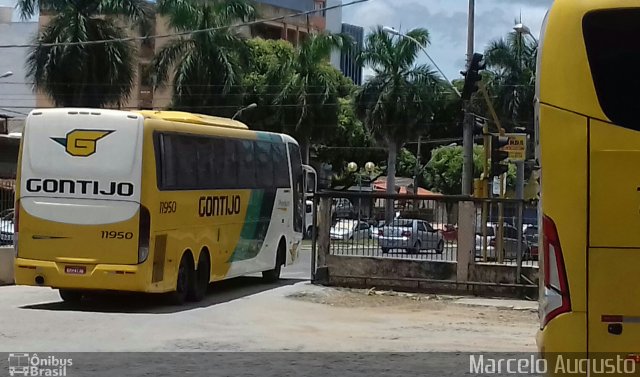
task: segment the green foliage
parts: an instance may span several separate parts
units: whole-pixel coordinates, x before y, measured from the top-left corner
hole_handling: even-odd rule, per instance
[[[340,72],[330,65],[329,60],[331,53],[334,49],[348,49],[351,41],[348,37],[338,34],[321,33],[312,35],[305,39],[295,52],[294,56],[280,68],[282,87],[274,102],[278,107],[285,126],[284,131],[296,137],[301,144],[303,151],[303,161],[307,161],[310,140],[320,138],[326,134],[333,132],[331,128],[336,126],[338,122],[338,98],[348,95],[352,89],[352,85]]]
[[[276,132],[283,132],[283,112],[278,110],[274,102],[284,85],[284,80],[287,75],[282,70],[285,65],[294,58],[295,50],[292,44],[283,40],[266,40],[255,38],[246,41],[249,49],[248,65],[249,69],[245,73],[242,80],[242,85],[244,89],[243,104],[245,106],[255,102],[258,107],[241,115],[240,119],[248,124],[252,129]]]
[[[494,105],[504,128],[510,130],[516,127],[524,127],[533,132],[533,114],[534,110],[533,103],[535,92],[535,82],[537,43],[523,34],[512,32],[504,39],[500,39],[490,42],[485,51],[485,58],[487,63],[488,73],[485,78],[491,96],[495,97]]]
[[[415,155],[405,148],[401,148],[398,154],[398,162],[397,175],[403,177],[414,177],[415,167],[417,163],[417,159]]]
[[[224,27],[256,18],[256,6],[248,0],[216,0],[205,2],[197,0],[159,0],[158,11],[168,17],[169,25],[178,32],[183,31],[214,28],[218,29],[189,35],[172,40],[162,47],[153,61],[158,86],[166,85],[173,72],[173,107],[181,110],[230,116],[234,113],[240,103],[239,99],[241,95],[240,84],[243,64],[247,57],[247,49],[238,29],[229,29]]]
[[[366,37],[366,45],[359,57],[359,61],[374,68],[375,75],[366,82],[358,92],[356,98],[357,113],[377,140],[385,144],[399,147],[409,138],[415,136],[418,131],[423,132],[427,125],[434,115],[436,98],[444,92],[440,78],[426,65],[414,66],[420,49],[429,43],[429,32],[425,29],[413,29],[406,34],[418,41],[420,45],[406,38],[395,38],[386,33],[379,27]]]
[[[128,36],[126,30],[119,26],[118,18],[123,18],[141,26],[143,30],[147,26],[151,11],[149,3],[143,0],[124,0],[120,1],[100,0],[19,0],[17,6],[23,18],[28,18],[34,15],[41,9],[53,13],[52,18],[35,39],[37,46],[29,49],[27,56],[27,76],[34,81],[34,87],[44,92],[52,99],[56,106],[100,107],[111,104],[120,104],[128,98],[135,78],[135,63],[137,59],[135,46],[130,42],[119,42],[85,45],[43,46],[42,44],[66,42],[86,42],[100,40],[120,39]]]
[[[433,150],[431,159],[426,166],[424,178],[428,189],[432,191],[448,195],[459,195],[461,192],[461,181],[463,161],[463,148],[460,146],[443,146]],[[483,148],[479,146],[474,146],[474,177],[479,177],[482,171],[483,161]]]
[[[463,165],[463,148],[460,146],[443,146],[433,150],[431,159],[426,166],[424,177],[427,188],[432,191],[448,195],[457,195],[461,194],[462,165]],[[474,178],[480,178],[483,171],[484,163],[484,147],[475,145],[473,158],[474,166]],[[515,165],[510,164],[507,176],[507,187],[511,188],[515,187],[516,173]]]

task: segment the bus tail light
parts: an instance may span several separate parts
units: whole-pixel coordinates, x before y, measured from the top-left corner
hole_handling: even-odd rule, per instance
[[[150,216],[149,212],[147,208],[141,205],[140,207],[138,241],[138,263],[143,263],[147,258],[149,254],[150,232]]]
[[[13,238],[14,252],[17,256],[18,248],[18,244],[19,226],[19,222],[20,204],[19,199],[17,199],[14,206],[14,216],[13,223],[14,231]]]
[[[562,250],[556,226],[552,219],[547,216],[543,216],[543,234],[544,298],[540,307],[542,324],[543,327],[554,318],[561,314],[566,313],[571,311],[571,302],[569,289]]]

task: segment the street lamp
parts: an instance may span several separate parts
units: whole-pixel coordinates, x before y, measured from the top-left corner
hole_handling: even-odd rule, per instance
[[[422,51],[427,57],[449,85],[460,98],[462,96],[456,87],[455,87],[438,66],[435,62],[430,56],[426,50],[419,41],[412,37],[406,34],[404,34],[389,26],[384,26],[382,30],[386,33],[398,36],[402,38],[405,38],[415,43]]]
[[[8,71],[2,74],[0,74],[0,78],[5,78],[9,77],[13,75],[13,72],[12,71]]]
[[[518,33],[521,34],[526,34],[530,36],[534,41],[537,45],[538,44],[538,40],[537,39],[532,33],[530,29],[525,25],[521,23],[517,23],[519,24],[514,25],[513,30]]]
[[[256,103],[252,103],[247,106],[240,109],[235,113],[231,119],[234,120],[244,112],[244,111],[256,108],[257,106],[257,104]]]
[[[358,223],[361,219],[361,205],[362,183],[362,174],[357,175],[358,179],[359,193],[360,195],[358,199]],[[365,172],[366,170],[368,177],[373,172],[375,168],[375,164],[372,162],[367,162],[364,166]],[[347,165],[347,172],[354,173],[358,171],[358,166],[356,162],[349,162]]]

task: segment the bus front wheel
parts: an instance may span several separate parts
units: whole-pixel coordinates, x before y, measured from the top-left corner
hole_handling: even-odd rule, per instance
[[[263,279],[265,282],[272,283],[278,281],[280,277],[282,266],[285,262],[286,254],[286,247],[283,239],[279,244],[276,259],[276,264],[274,269],[262,272]]]

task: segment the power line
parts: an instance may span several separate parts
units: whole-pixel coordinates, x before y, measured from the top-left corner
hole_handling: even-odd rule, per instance
[[[89,41],[50,43],[22,44],[18,44],[0,45],[0,49],[15,48],[53,47],[58,46],[68,46],[91,45],[111,43],[121,42],[142,41],[169,38],[228,29],[234,29],[242,27],[251,26],[263,23],[276,21],[318,13],[340,8],[344,8],[350,6],[369,1],[370,0],[355,0],[345,4],[341,4],[297,13],[265,19],[251,21],[233,25],[229,25],[202,29],[171,33],[147,36],[131,37],[113,39]]]

